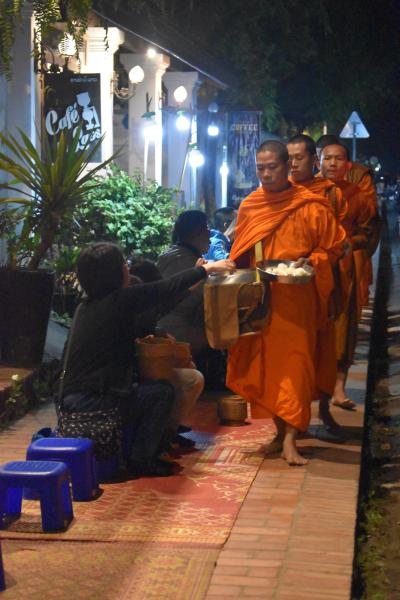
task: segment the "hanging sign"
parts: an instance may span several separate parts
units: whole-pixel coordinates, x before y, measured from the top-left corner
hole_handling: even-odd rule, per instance
[[[50,74],[46,72],[44,81],[45,85],[43,116],[43,129],[50,138],[57,136],[64,130],[71,131],[74,136],[80,128],[80,137],[78,149],[88,148],[102,136],[101,119],[101,104],[100,73],[89,74],[73,73]],[[101,148],[99,148],[94,157],[92,162],[101,162]]]
[[[241,200],[257,188],[259,184],[256,175],[256,152],[260,142],[260,135],[261,115],[261,111],[236,111],[228,113],[228,165],[229,169],[228,184],[228,196],[227,201],[228,205],[237,207],[240,204]]]

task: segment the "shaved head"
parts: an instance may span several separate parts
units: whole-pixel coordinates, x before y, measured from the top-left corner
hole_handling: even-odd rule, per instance
[[[281,142],[274,140],[270,140],[262,143],[257,150],[256,155],[266,151],[271,152],[277,155],[280,161],[287,163],[289,159],[288,152],[286,146]]]
[[[291,144],[304,144],[305,149],[308,154],[312,156],[316,155],[316,145],[313,139],[309,136],[305,134],[297,134],[290,139],[287,144],[288,146]]]
[[[340,148],[345,155],[347,161],[350,161],[350,156],[348,148],[343,144],[339,142],[337,142],[333,144],[329,144],[325,146],[324,145],[323,152],[324,154],[328,152],[330,146],[334,146],[336,148]]]
[[[329,145],[333,145],[340,144],[339,140],[337,136],[332,134],[327,134],[323,135],[318,139],[316,143],[316,147],[319,149],[323,149],[325,147]]]

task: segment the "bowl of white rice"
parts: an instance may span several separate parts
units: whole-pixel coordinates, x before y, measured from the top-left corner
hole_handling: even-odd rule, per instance
[[[309,282],[314,275],[314,271],[311,265],[307,264],[298,265],[296,261],[280,259],[278,260],[267,260],[257,264],[257,270],[262,278],[267,280],[285,284],[305,284]]]

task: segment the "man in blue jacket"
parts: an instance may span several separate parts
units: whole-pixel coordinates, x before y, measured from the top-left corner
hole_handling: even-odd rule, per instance
[[[208,252],[203,256],[208,260],[215,260],[213,261],[224,259],[228,257],[233,238],[228,237],[227,231],[231,229],[231,225],[236,218],[236,210],[231,207],[223,207],[216,210],[214,214],[214,229],[211,229],[210,234],[210,246]]]

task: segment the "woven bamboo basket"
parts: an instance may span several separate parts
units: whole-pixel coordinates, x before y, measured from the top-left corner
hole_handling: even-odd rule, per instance
[[[135,342],[138,363],[139,377],[144,380],[161,380],[165,379],[169,380],[173,377],[175,365],[174,342],[166,338],[149,337],[138,340]]]
[[[247,417],[247,402],[238,396],[231,397],[223,397],[218,400],[218,415],[222,424],[229,425],[244,425]]]

